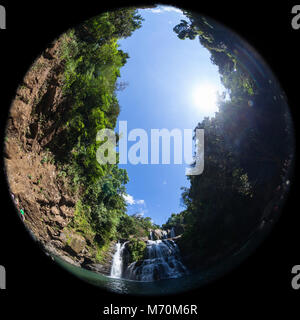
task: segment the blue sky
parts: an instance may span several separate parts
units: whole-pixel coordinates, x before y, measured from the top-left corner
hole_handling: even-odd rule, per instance
[[[217,67],[210,62],[209,52],[201,46],[199,40],[179,40],[173,30],[174,26],[179,23],[181,19],[186,19],[178,9],[172,7],[160,6],[156,8],[139,10],[144,20],[140,29],[135,31],[130,38],[119,40],[120,49],[128,53],[130,57],[125,65],[121,70],[121,77],[118,81],[125,81],[129,83],[128,87],[117,94],[121,110],[118,121],[127,121],[128,131],[138,128],[146,130],[150,140],[150,129],[193,129],[206,116],[213,116],[217,108],[211,92],[218,89],[220,93],[225,90],[221,85]],[[179,165],[172,163],[168,165],[156,164],[119,165],[127,170],[130,181],[127,185],[127,192],[128,214],[138,213],[152,218],[155,223],[160,224],[165,223],[171,213],[178,213],[183,209],[180,205],[181,192],[180,188],[188,185],[188,181],[185,175],[186,164]],[[129,149],[136,142],[128,142]],[[149,148],[149,163],[151,153]],[[173,159],[171,150],[171,160]]]

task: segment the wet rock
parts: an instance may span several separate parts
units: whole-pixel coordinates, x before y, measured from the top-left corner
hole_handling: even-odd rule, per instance
[[[75,261],[71,258],[65,255],[61,255],[61,252],[59,255],[60,258],[69,263],[78,267],[80,267],[80,263],[76,261]]]

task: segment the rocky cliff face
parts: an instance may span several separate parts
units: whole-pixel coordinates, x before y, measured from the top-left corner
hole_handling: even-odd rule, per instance
[[[7,177],[11,193],[18,212],[23,211],[25,218],[24,222],[39,243],[49,252],[58,255],[67,261],[78,266],[82,264],[87,265],[95,262],[84,237],[67,228],[74,214],[76,204],[80,190],[76,192],[71,190],[67,176],[62,175],[54,160],[57,155],[52,141],[59,136],[63,136],[64,127],[61,122],[71,106],[62,93],[64,64],[59,56],[60,40],[58,40],[39,57],[26,75],[22,84],[17,90],[16,97],[12,104],[6,130],[5,147],[5,160]],[[103,273],[109,273],[111,258],[111,254],[108,254],[104,262]]]
[[[175,233],[175,237],[173,233],[172,235],[172,231],[171,229],[161,230],[163,229],[155,229],[150,231],[151,236],[149,236],[150,241],[152,236],[152,240],[159,240],[171,238],[175,238],[177,234],[178,235],[183,233],[183,229],[179,229],[178,227],[177,231],[177,233],[175,229],[173,231]]]

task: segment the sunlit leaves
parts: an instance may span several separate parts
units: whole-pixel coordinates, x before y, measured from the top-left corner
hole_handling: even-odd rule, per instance
[[[108,241],[114,239],[117,235],[117,227],[120,222],[120,218],[125,214],[126,206],[123,195],[126,191],[124,186],[128,181],[127,172],[123,169],[119,169],[117,165],[100,165],[97,161],[96,152],[100,142],[96,141],[97,132],[103,128],[114,129],[120,109],[115,93],[117,79],[120,75],[120,69],[127,61],[128,55],[118,48],[117,40],[122,37],[130,36],[132,32],[141,26],[141,17],[136,14],[135,9],[125,9],[112,12],[108,12],[88,20],[73,30],[69,31],[63,38],[61,57],[64,62],[64,86],[63,91],[71,106],[66,123],[68,149],[71,150],[71,154],[65,155],[63,167],[73,182],[75,188],[82,190],[81,199],[77,204],[73,221],[71,226],[76,230],[91,238],[91,242],[95,241],[94,245],[98,246],[96,256],[101,256],[100,248],[107,248]]]

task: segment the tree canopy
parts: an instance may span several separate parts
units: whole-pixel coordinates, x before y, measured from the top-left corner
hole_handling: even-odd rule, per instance
[[[181,225],[184,229],[181,245],[184,251],[194,252],[195,265],[200,265],[211,259],[217,259],[242,246],[259,226],[263,220],[272,220],[278,209],[282,205],[281,196],[277,191],[284,191],[287,167],[291,165],[294,145],[292,127],[289,111],[284,95],[273,76],[265,66],[264,74],[255,60],[261,63],[258,58],[251,56],[251,51],[239,37],[215,22],[191,12],[184,12],[189,21],[183,20],[173,28],[179,39],[199,39],[200,44],[210,51],[212,63],[218,66],[221,80],[229,95],[229,99],[220,96],[218,102],[219,110],[213,118],[206,118],[200,122],[195,129],[204,129],[205,162],[203,175],[189,176],[190,188],[183,188],[182,199],[185,210],[169,219],[167,225]]]
[[[125,65],[130,55],[120,50],[117,43],[118,39],[129,37],[135,30],[141,27],[142,19],[135,8],[125,8],[118,10],[104,13],[91,19],[68,31],[63,37],[63,42],[61,48],[61,57],[64,62],[63,92],[70,107],[61,121],[64,128],[50,147],[60,150],[57,160],[61,168],[62,173],[69,177],[73,188],[80,193],[80,199],[77,203],[73,220],[68,227],[85,236],[89,241],[92,253],[98,260],[102,260],[102,253],[106,250],[111,241],[134,234],[136,236],[145,235],[149,226],[148,219],[137,219],[126,215],[126,203],[124,199],[126,192],[125,186],[128,181],[128,176],[126,170],[119,168],[117,164],[99,164],[96,155],[97,150],[101,143],[96,140],[97,132],[102,129],[115,129],[116,124],[120,109],[115,91],[125,89],[124,83],[120,85],[117,81],[120,76],[120,68]]]

